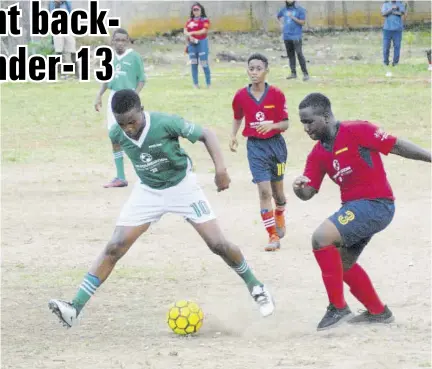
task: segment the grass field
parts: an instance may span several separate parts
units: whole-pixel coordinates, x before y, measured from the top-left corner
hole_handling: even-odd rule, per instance
[[[243,139],[238,154],[228,152],[228,139],[231,127],[231,102],[234,92],[248,82],[243,65],[212,62],[213,84],[212,89],[192,90],[188,66],[179,52],[181,45],[164,43],[152,49],[172,56],[172,65],[153,65],[148,72],[148,82],[141,95],[145,109],[179,114],[190,120],[213,128],[221,141],[232,180],[231,190],[218,195],[214,187],[211,161],[201,144],[183,144],[194,160],[200,181],[220,219],[222,228],[232,240],[241,246],[259,278],[269,285],[276,298],[277,311],[271,318],[261,319],[240,280],[208,250],[200,239],[182,219],[167,215],[138,241],[86,308],[81,327],[66,332],[48,311],[47,302],[51,297],[71,299],[89,265],[110,237],[117,215],[132,188],[105,190],[101,186],[115,174],[103,115],[94,112],[93,101],[99,86],[95,83],[5,84],[1,86],[2,202],[2,368],[117,368],[193,368],[272,369],[335,368],[406,369],[431,367],[431,251],[431,165],[389,156],[384,159],[388,174],[397,198],[397,214],[389,228],[375,237],[360,260],[374,281],[381,296],[395,313],[396,323],[385,327],[342,327],[319,334],[315,330],[327,303],[319,272],[310,249],[310,235],[319,223],[339,207],[339,190],[326,179],[320,195],[308,204],[294,198],[290,183],[302,170],[305,158],[313,144],[303,131],[297,115],[298,104],[307,93],[318,91],[330,97],[336,117],[341,120],[364,119],[381,125],[386,131],[411,140],[431,150],[431,101],[430,78],[423,49],[428,45],[420,35],[411,46],[403,49],[400,66],[392,70],[393,78],[384,77],[387,70],[380,65],[379,33],[356,34],[311,38],[305,49],[312,78],[308,83],[285,80],[288,70],[279,50],[269,51],[271,58],[269,81],[282,89],[287,97],[291,126],[286,135],[289,151],[286,180],[288,234],[279,253],[267,254],[262,251],[266,237],[260,221],[256,188],[251,184]],[[197,300],[207,317],[199,336],[185,339],[172,335],[164,321],[167,307],[171,302],[184,298]],[[358,52],[364,56],[362,60],[339,59],[340,52],[347,56]],[[136,181],[130,163],[125,160],[129,181]],[[348,300],[354,312],[361,307],[346,291]],[[143,43],[138,47],[150,59],[149,44]],[[235,51],[248,50],[244,45],[236,45]]]

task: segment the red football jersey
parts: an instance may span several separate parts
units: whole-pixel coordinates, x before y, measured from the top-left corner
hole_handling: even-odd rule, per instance
[[[393,192],[386,175],[380,153],[387,155],[395,145],[397,138],[386,133],[376,126],[366,121],[345,121],[340,124],[332,149],[328,151],[319,141],[314,147],[307,159],[304,175],[312,181],[308,184],[318,191],[326,173],[340,188],[342,203],[355,200],[384,198],[394,200]]]
[[[208,29],[210,25],[210,22],[208,18],[204,18],[200,17],[201,18],[192,18],[188,20],[185,26],[188,32],[197,31],[199,31],[205,28]],[[201,40],[205,39],[207,36],[207,34],[202,34],[200,35],[193,35],[192,37],[197,38],[195,39]]]
[[[266,84],[265,92],[259,101],[253,96],[250,90],[251,85],[242,89],[238,90],[234,97],[232,104],[232,108],[234,113],[234,119],[240,120],[245,118],[245,125],[242,134],[246,137],[254,137],[262,139],[267,139],[283,131],[279,130],[272,130],[265,134],[258,133],[256,129],[259,125],[269,123],[277,123],[288,119],[288,114],[285,97],[282,91],[273,86]]]

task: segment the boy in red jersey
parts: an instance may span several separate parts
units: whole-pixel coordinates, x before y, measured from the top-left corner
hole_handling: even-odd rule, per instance
[[[394,320],[394,316],[387,306],[381,302],[367,274],[356,261],[374,234],[378,233],[388,226],[392,220],[395,210],[393,193],[385,172],[380,153],[386,155],[390,153],[410,159],[431,162],[431,153],[408,141],[389,135],[376,126],[366,121],[337,121],[332,113],[330,100],[320,93],[312,93],[304,98],[299,107],[300,118],[306,132],[312,140],[319,141],[314,147],[308,157],[303,175],[295,179],[293,186],[295,194],[304,201],[311,199],[319,190],[326,173],[340,187],[342,206],[338,211],[323,222],[315,231],[312,237],[313,252],[322,272],[322,277],[330,303],[324,316],[316,329],[321,330],[331,328],[345,321],[353,324],[366,323],[389,323]],[[349,286],[351,292],[368,310],[354,318],[344,298],[343,281]]]
[[[267,58],[263,55],[257,53],[250,56],[248,60],[248,75],[251,81],[248,86],[237,91],[232,102],[234,117],[230,142],[230,148],[234,153],[239,145],[236,136],[242,123],[243,118],[245,118],[245,125],[243,131],[243,136],[247,137],[247,149],[249,165],[254,182],[258,187],[262,220],[269,235],[269,241],[265,247],[265,251],[275,251],[280,249],[280,238],[284,237],[286,228],[284,215],[286,200],[283,185],[283,181],[287,156],[287,149],[285,141],[281,133],[288,128],[288,115],[285,96],[281,90],[266,83],[266,77],[269,71]],[[272,196],[276,205],[275,213],[273,209]]]

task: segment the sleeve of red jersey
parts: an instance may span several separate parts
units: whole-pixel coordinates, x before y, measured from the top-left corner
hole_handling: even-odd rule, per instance
[[[398,138],[387,133],[377,126],[371,123],[365,121],[357,123],[350,128],[352,133],[356,138],[359,145],[369,149],[377,151],[387,156],[393,148]]]
[[[285,96],[283,92],[279,90],[278,93],[278,103],[276,109],[277,107],[277,121],[275,122],[285,121],[283,120],[288,120],[289,118],[286,100]]]
[[[314,148],[308,156],[307,159],[306,164],[303,175],[310,179],[308,185],[312,187],[316,190],[319,191],[325,175],[325,170],[322,168],[319,157],[319,152]]]
[[[243,119],[244,115],[243,109],[240,102],[240,91],[238,91],[235,95],[232,102],[232,107],[233,111],[234,119],[239,120]]]
[[[210,25],[210,21],[207,17],[203,22],[203,28],[208,29],[209,29]]]

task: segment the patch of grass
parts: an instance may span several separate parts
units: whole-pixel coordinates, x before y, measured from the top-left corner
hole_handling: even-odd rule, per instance
[[[305,135],[298,117],[298,105],[305,95],[318,91],[330,96],[336,117],[340,119],[366,119],[381,125],[388,131],[405,137],[426,147],[430,145],[431,100],[430,75],[426,67],[426,57],[420,58],[423,34],[418,33],[411,46],[420,53],[408,61],[404,60],[398,67],[392,69],[393,78],[384,77],[387,69],[380,65],[380,56],[376,57],[374,62],[339,60],[333,55],[334,63],[321,63],[317,61],[309,66],[312,79],[307,83],[285,80],[288,70],[281,65],[287,61],[279,59],[281,52],[277,51],[278,59],[270,59],[269,82],[278,86],[286,94],[291,123],[287,139],[291,147],[292,158],[303,157],[312,145]],[[94,98],[99,88],[97,83],[66,82],[53,84],[3,84],[1,100],[2,142],[2,163],[6,166],[46,162],[101,163],[108,160],[111,150],[105,123],[105,105],[102,113],[95,112],[93,106]],[[214,128],[221,140],[223,147],[227,147],[232,119],[231,102],[235,91],[248,83],[244,63],[212,63],[213,85],[211,89],[195,90],[191,88],[190,67],[184,64],[186,59],[178,58],[179,62],[168,66],[157,66],[149,71],[147,85],[140,95],[146,109],[182,115],[189,120]],[[371,33],[319,37],[320,44],[310,41],[312,47],[348,49],[359,44],[364,48],[364,39],[369,37],[377,55],[381,52],[379,45],[380,35]],[[202,146],[184,144],[193,156],[202,150]],[[164,44],[157,48],[167,51],[179,48],[177,44]],[[200,81],[204,80],[200,69]],[[244,44],[237,47],[245,50]],[[104,105],[107,100],[107,93],[104,98]]]
[[[430,362],[422,362],[424,363],[420,363],[418,366],[421,368],[430,368],[432,367],[432,363]]]

